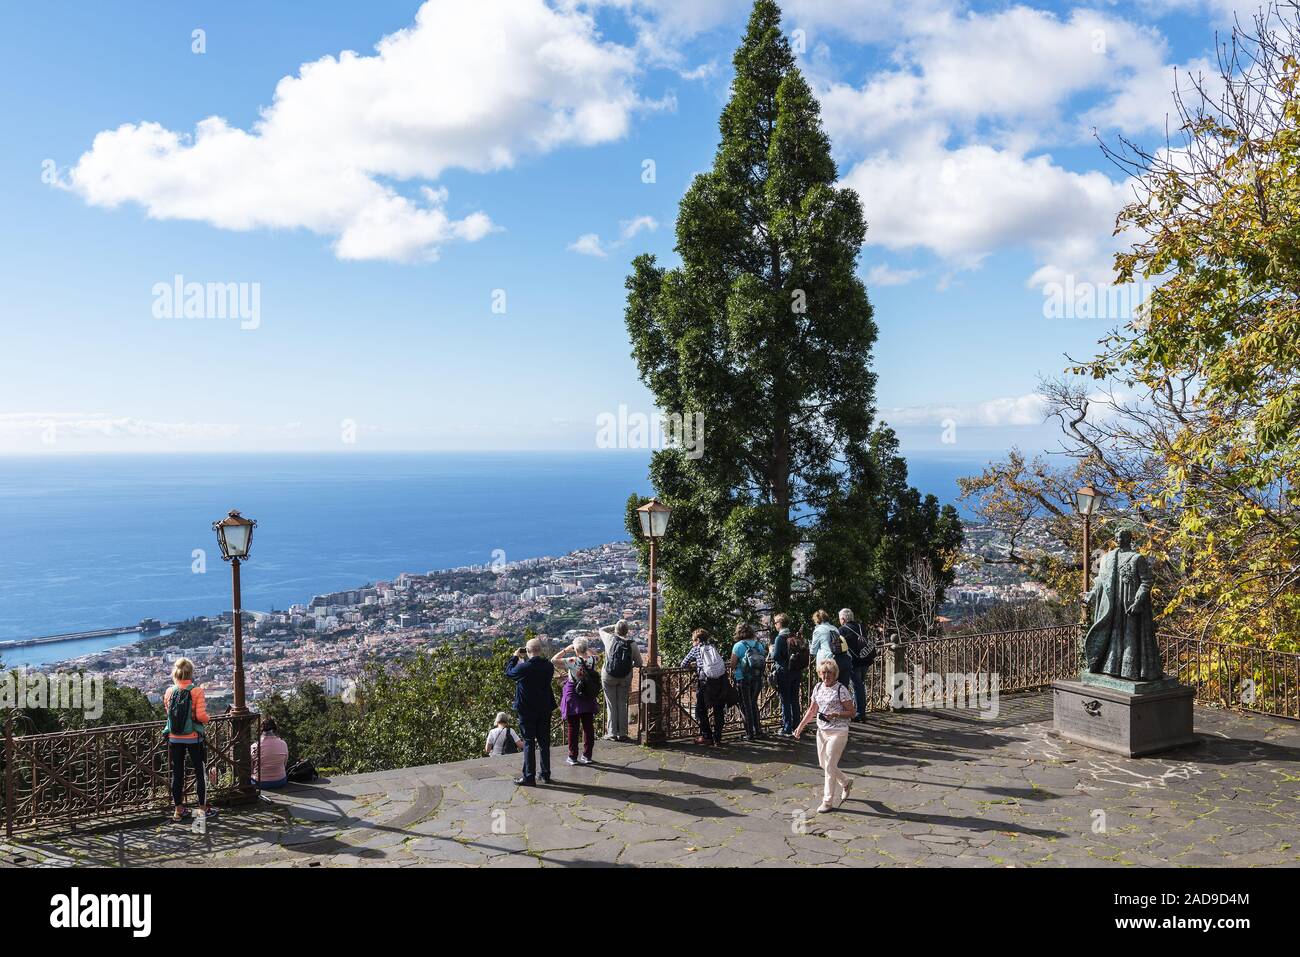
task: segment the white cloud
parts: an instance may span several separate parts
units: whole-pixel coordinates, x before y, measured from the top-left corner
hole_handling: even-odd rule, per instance
[[[596,233],[586,233],[567,246],[568,250],[584,255],[606,259],[609,251],[620,248],[642,232],[652,232],[658,229],[659,223],[652,215],[644,214],[619,222],[619,240],[607,243]]]
[[[305,64],[278,83],[272,103],[247,132],[214,115],[199,122],[193,135],[178,133],[153,122],[131,123],[99,133],[70,173],[68,185],[91,204],[109,208],[137,202],[154,218],[204,221],[223,229],[302,228],[331,237],[339,259],[433,259],[445,242],[481,240],[494,226],[483,211],[457,218],[446,211],[447,191],[423,187],[413,196],[402,193],[388,181],[433,180],[450,168],[484,172],[512,166],[523,155],[615,140],[626,134],[633,111],[649,106],[638,98],[632,81],[638,67],[635,50],[601,40],[592,18],[571,6],[551,8],[542,0],[507,0],[471,5],[455,0],[429,0],[418,9],[414,25],[383,38],[369,57],[346,51]]]
[[[823,28],[863,42],[876,42],[930,29],[948,20],[961,4],[952,0],[909,0],[905,4],[894,0],[786,0],[782,5],[787,28],[802,28],[810,32],[809,42],[815,41],[815,31]]]
[[[653,216],[647,215],[640,215],[631,219],[620,222],[620,235],[623,240],[629,240],[642,231],[648,231],[652,232],[658,229],[659,224]]]
[[[1043,424],[1047,408],[1046,401],[1035,392],[1026,395],[1000,398],[979,402],[940,404],[897,408],[882,413],[882,417],[892,425],[942,425],[949,419],[960,426],[975,427],[1035,426]]]
[[[604,258],[608,255],[599,236],[594,233],[588,233],[581,236],[567,247],[571,251],[576,252],[582,255]]]
[[[1048,156],[1027,158],[1013,151],[972,144],[951,151],[935,140],[926,138],[897,153],[881,152],[856,165],[843,180],[861,194],[871,227],[867,241],[894,250],[928,248],[961,268],[974,268],[996,250],[1025,244],[1036,251],[1045,267],[1061,269],[1098,282],[1109,276],[1108,253],[1115,215],[1127,194],[1126,188],[1099,172],[1075,173],[1054,165]]]
[[[1211,91],[1223,86],[1217,67],[1206,58],[1196,58],[1178,67],[1160,64],[1136,74],[1114,97],[1084,114],[1084,120],[1088,125],[1103,129],[1116,129],[1132,135],[1148,132],[1162,133],[1168,128],[1172,134],[1180,125],[1173,94],[1176,86],[1181,93],[1190,97],[1197,80],[1204,82]]]
[[[222,438],[234,436],[239,432],[239,427],[233,424],[153,421],[126,416],[116,416],[104,413],[0,413],[0,436],[9,437],[41,435],[47,443],[56,443],[62,438],[94,436],[136,438],[186,439],[193,438]]]
[[[829,132],[840,148],[868,150],[896,143],[935,125],[957,134],[977,133],[1005,144],[1013,140],[1029,145],[1057,132],[1068,100],[1084,90],[1107,96],[1125,90],[1133,79],[1160,69],[1164,61],[1165,41],[1153,31],[1094,11],[1078,10],[1062,20],[1047,12],[1019,6],[993,13],[937,18],[904,38],[892,55],[897,66],[875,73],[860,87],[828,80],[821,81],[824,114]],[[1067,131],[1075,137],[1081,130],[1076,126]]]
[[[873,267],[869,270],[867,280],[868,286],[891,286],[904,285],[913,281],[921,276],[922,272],[918,270],[908,270],[896,269],[887,265],[881,264]]]
[[[871,227],[866,242],[894,250],[929,249],[957,269],[976,269],[990,254],[1006,249],[1027,248],[1036,259],[1030,286],[1069,274],[1091,282],[1109,282],[1113,252],[1124,239],[1111,238],[1117,213],[1132,196],[1128,185],[1096,170],[1080,171],[1059,165],[1044,147],[1078,145],[1091,126],[1134,134],[1163,126],[1173,75],[1160,33],[1106,13],[1079,9],[1064,17],[1020,5],[992,12],[949,15],[940,10],[912,27],[892,52],[891,64],[856,87],[838,80],[818,79],[825,122],[839,152],[851,159],[844,183],[859,190]]]

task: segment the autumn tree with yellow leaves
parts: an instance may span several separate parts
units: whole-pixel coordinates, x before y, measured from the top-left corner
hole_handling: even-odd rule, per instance
[[[1136,239],[1116,260],[1116,282],[1152,284],[1134,319],[1102,340],[1096,357],[1075,362],[1067,379],[1045,382],[1041,389],[1061,425],[1068,464],[1026,460],[1018,453],[963,482],[963,491],[987,519],[1012,530],[1028,515],[1047,519],[1050,530],[1077,555],[1079,527],[1068,495],[1086,480],[1108,493],[1107,520],[1100,526],[1097,546],[1106,547],[1119,519],[1134,523],[1156,566],[1158,627],[1165,632],[1297,651],[1300,645],[1300,247],[1300,9],[1291,3],[1271,5],[1220,44],[1218,75],[1196,78],[1174,97],[1179,129],[1163,149],[1148,151],[1127,140],[1103,149],[1131,177],[1135,199],[1119,213],[1116,232]],[[1077,597],[1079,564],[1021,555],[1035,575],[1059,587],[1066,601]]]

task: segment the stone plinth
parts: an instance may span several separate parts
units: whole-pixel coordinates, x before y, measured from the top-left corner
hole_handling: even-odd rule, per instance
[[[1083,745],[1131,757],[1151,754],[1195,742],[1193,727],[1193,688],[1180,685],[1173,679],[1138,683],[1091,675],[1084,680],[1058,680],[1053,683],[1053,727],[1056,734]]]

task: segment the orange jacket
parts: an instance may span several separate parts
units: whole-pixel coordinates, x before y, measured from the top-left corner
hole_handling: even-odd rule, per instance
[[[191,692],[191,721],[197,725],[206,725],[209,719],[206,707],[205,693],[201,687],[194,686]],[[185,744],[197,742],[202,737],[198,730],[188,734],[172,734],[169,724],[169,742]],[[174,690],[178,687],[183,689],[192,687],[192,681],[185,680],[180,682],[165,691],[163,703],[165,713],[169,710],[171,698]]]

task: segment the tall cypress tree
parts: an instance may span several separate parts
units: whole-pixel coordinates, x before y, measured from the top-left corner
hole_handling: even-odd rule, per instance
[[[929,539],[955,548],[956,515],[920,498],[896,478],[901,459],[891,432],[874,428],[874,376],[869,360],[877,332],[866,290],[855,271],[867,227],[857,193],[836,186],[837,174],[815,97],[798,69],[780,25],[780,9],[772,0],[756,0],[743,42],[735,54],[731,97],[720,118],[721,141],[711,170],[697,176],[681,202],[675,231],[681,266],[665,270],[650,254],[635,258],[627,286],[626,323],[641,377],[665,414],[704,415],[703,456],[691,459],[683,448],[657,451],[650,472],[659,498],[674,509],[668,540],[660,553],[665,593],[664,639],[669,650],[681,645],[692,626],[722,628],[738,618],[752,618],[756,598],[779,610],[802,611],[817,603],[852,602],[866,615],[880,610],[893,552],[923,551],[942,561]],[[810,582],[797,580],[791,556],[801,542],[814,545]],[[636,535],[635,496],[629,500],[628,528]]]

